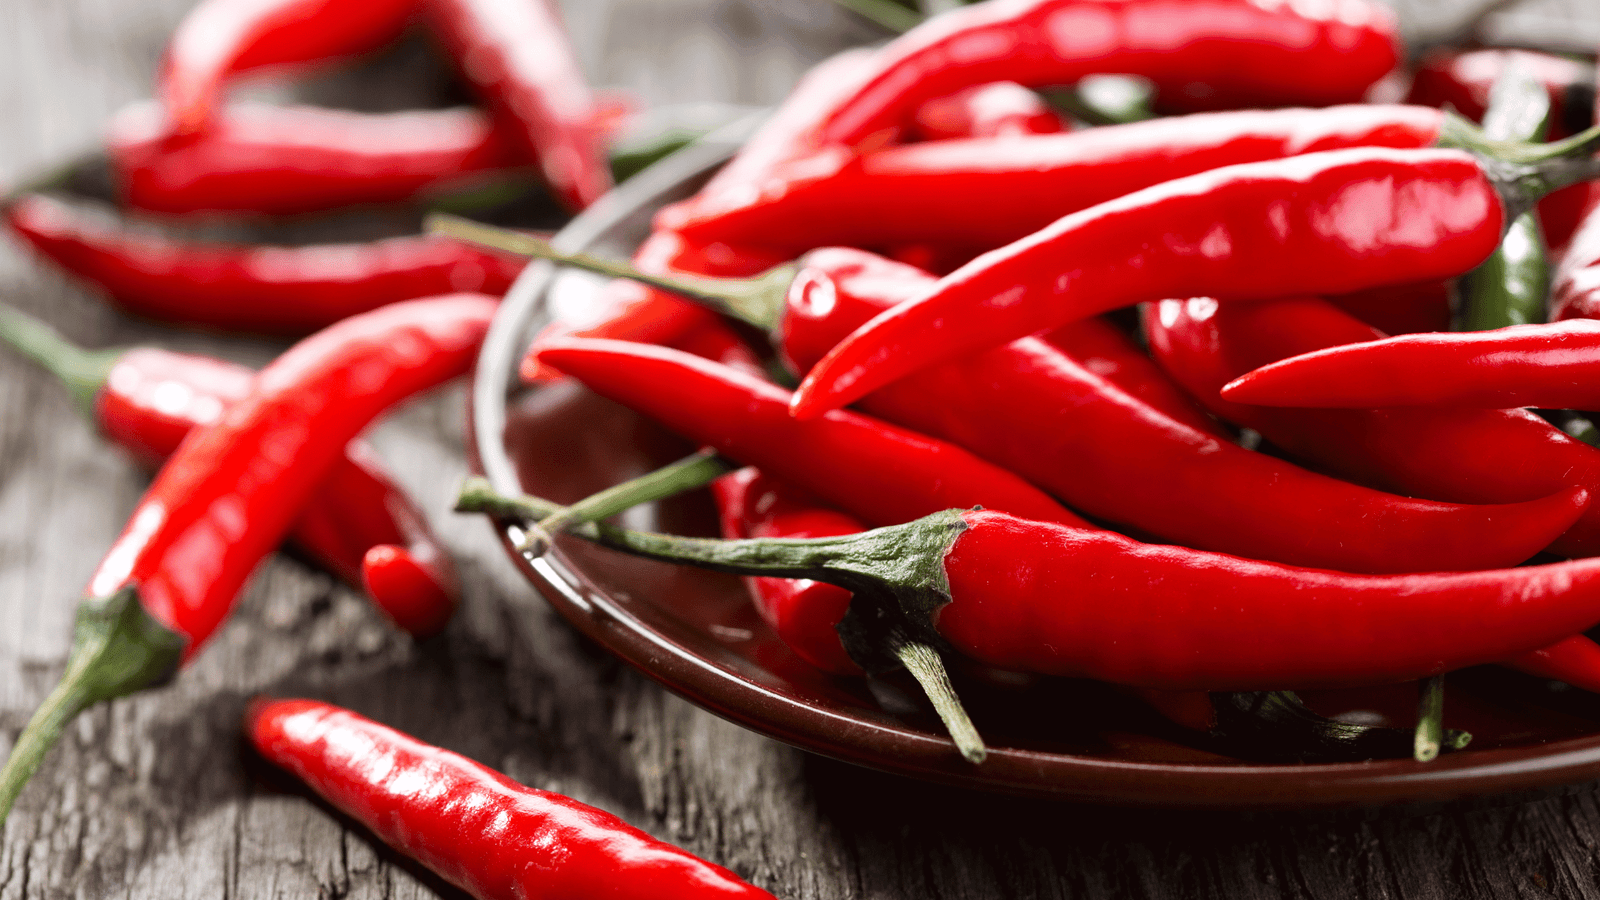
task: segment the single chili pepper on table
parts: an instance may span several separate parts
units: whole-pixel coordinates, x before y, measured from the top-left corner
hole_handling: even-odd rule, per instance
[[[992,138],[925,142],[858,155],[836,146],[767,172],[744,191],[705,192],[658,212],[655,227],[679,232],[700,243],[717,240],[803,250],[833,244],[875,247],[902,241],[990,249],[1018,240],[1071,213],[1160,183],[1230,165],[1359,146],[1423,148],[1438,142],[1445,117],[1439,111],[1415,105],[1347,105],[1324,109],[1254,110],[1197,114],[1094,128],[1063,134],[999,140]]]
[[[535,161],[552,191],[563,204],[574,211],[584,209],[611,188],[612,182],[604,151],[597,106],[558,13],[548,0],[423,0],[428,19],[452,58],[498,119],[502,120],[527,159]]]
[[[17,739],[0,773],[0,820],[8,813],[23,787],[72,719],[94,704],[160,683],[196,652],[227,615],[249,575],[286,534],[299,513],[360,431],[388,407],[467,372],[497,305],[491,297],[456,295],[397,304],[347,319],[295,345],[254,378],[249,395],[228,407],[216,421],[192,431],[164,466],[92,578],[80,607],[66,671]]]
[[[628,342],[570,338],[547,343],[539,352],[542,362],[579,380],[589,387],[741,462],[756,465],[875,524],[901,523],[954,503],[1009,510],[1039,520],[1088,524],[1017,476],[952,445],[859,414],[842,411],[811,424],[797,422],[786,414],[787,390],[708,360],[665,348]]]
[[[163,57],[156,88],[169,120],[168,132],[177,137],[195,136],[210,124],[225,82],[232,74],[262,67],[323,62],[331,58],[356,56],[375,50],[396,40],[417,13],[418,0],[366,0],[356,3],[327,0],[203,0],[187,14],[170,39]]]
[[[1242,375],[1221,389],[1225,401],[1253,405],[1359,409],[1411,406],[1479,407],[1483,408],[1600,409],[1600,320],[1576,319],[1558,323],[1512,326],[1485,332],[1418,334],[1336,346],[1275,362]]]
[[[653,838],[612,815],[559,794],[528,788],[477,762],[423,742],[338,707],[316,701],[256,699],[247,710],[244,726],[247,738],[264,759],[293,773],[325,800],[372,831],[380,840],[419,862],[477,900],[573,899],[593,897],[645,900],[687,900],[691,898],[772,898],[727,870]]]
[[[60,379],[103,433],[148,469],[158,469],[193,428],[215,422],[228,406],[247,397],[255,373],[246,367],[216,359],[146,347],[91,351],[72,345],[45,324],[0,305],[0,338]],[[363,441],[352,442],[294,525],[289,537],[320,565],[349,584],[362,588],[366,558],[375,551],[383,558],[375,571],[386,584],[369,594],[396,624],[415,635],[426,636],[440,631],[456,607],[459,593],[452,563],[429,528],[424,514]]]
[[[514,144],[479,111],[465,108],[373,114],[305,107],[284,107],[258,103],[232,103],[221,109],[209,129],[174,147],[168,139],[159,105],[145,100],[122,109],[112,120],[107,138],[109,161],[119,200],[134,209],[167,214],[223,211],[288,216],[349,205],[392,203],[503,178],[529,163]]]
[[[909,523],[847,536],[799,540],[721,540],[646,534],[594,523],[574,533],[625,552],[734,574],[815,578],[855,591],[850,617],[949,643],[966,656],[1000,668],[1168,689],[1253,690],[1388,683],[1414,679],[1515,655],[1577,633],[1600,617],[1600,559],[1477,572],[1394,575],[1356,575],[1281,565],[1177,547],[1144,544],[1113,533],[1024,520],[992,510],[946,510]],[[528,520],[554,506],[538,499],[500,497],[481,481],[468,484],[457,508]],[[843,629],[855,657],[871,656],[871,641]]]
[[[920,104],[970,86],[1005,80],[1031,87],[1068,84],[1106,71],[1141,76],[1154,83],[1161,106],[1182,110],[1289,105],[1326,105],[1354,102],[1399,62],[1395,16],[1384,7],[1356,0],[1339,0],[1318,6],[1214,0],[1200,0],[1177,7],[1155,0],[1017,0],[976,4],[927,21],[877,51],[862,87],[831,113],[821,131],[822,143],[854,147],[873,144],[882,134],[903,127]]]
[[[1174,296],[1205,294],[1228,300],[1262,300],[1304,292],[1346,293],[1372,286],[1449,278],[1475,267],[1498,246],[1504,224],[1522,213],[1540,193],[1600,173],[1596,160],[1563,154],[1586,154],[1600,136],[1600,129],[1563,143],[1529,150],[1520,163],[1485,161],[1458,150],[1349,149],[1233,166],[1164,183],[1065,217],[1043,230],[984,256],[946,277],[924,295],[883,313],[840,343],[808,375],[795,395],[794,414],[804,418],[847,403],[912,371],[1124,305]]]
[[[192,243],[106,224],[65,203],[39,195],[22,196],[4,212],[13,232],[41,255],[101,290],[124,311],[155,320],[214,329],[280,335],[300,335],[395,301],[458,291],[474,291],[500,296],[520,272],[520,264],[457,242],[424,236],[394,238],[361,244],[335,244],[282,247]]]
[[[1206,297],[1166,301],[1146,308],[1144,322],[1148,345],[1159,364],[1216,416],[1259,432],[1291,457],[1310,460],[1322,468],[1358,482],[1411,496],[1465,503],[1496,503],[1541,496],[1570,485],[1600,486],[1600,451],[1572,438],[1531,412],[1517,409],[1418,408],[1405,410],[1299,410],[1249,405],[1222,400],[1218,391],[1232,380],[1271,362],[1337,345],[1376,340],[1384,336],[1327,303],[1310,297],[1249,304],[1219,304]],[[1600,513],[1590,509],[1550,547],[1551,552],[1577,556],[1600,555]],[[1495,333],[1469,336],[1481,340]]]
[[[1572,525],[1582,511],[1559,486],[1521,497],[1550,496],[1522,508],[1443,505],[1389,495],[1324,477],[1218,439],[1213,428],[1184,424],[1197,414],[1164,377],[1147,367],[1127,370],[1120,380],[1130,390],[1156,397],[1157,409],[1091,373],[1053,344],[1083,329],[1082,320],[1043,340],[1031,338],[916,374],[904,383],[883,387],[862,401],[871,414],[957,444],[1028,479],[1092,514],[1192,546],[1276,561],[1351,571],[1384,572],[1468,569],[1514,564],[1532,555]],[[803,373],[847,332],[934,280],[910,268],[855,249],[827,248],[752,281],[715,283],[707,279],[652,279],[709,302],[768,332],[792,369]],[[559,253],[527,237],[442,218],[437,224],[466,239],[504,237],[511,248],[629,277],[627,267]],[[660,383],[652,378],[600,391],[672,424],[692,414],[647,399]],[[695,439],[715,441],[708,432],[681,424]],[[543,358],[543,346],[536,344],[531,355]],[[1522,524],[1509,529],[1508,513]],[[845,499],[829,498],[857,512]]]

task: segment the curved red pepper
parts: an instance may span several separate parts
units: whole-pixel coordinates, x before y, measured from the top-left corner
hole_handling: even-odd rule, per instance
[[[65,203],[30,194],[5,211],[12,230],[43,256],[102,290],[125,311],[157,320],[222,330],[287,335],[304,334],[396,301],[456,291],[477,291],[498,296],[506,290],[522,268],[520,263],[439,237],[402,237],[361,244],[266,247],[191,243],[127,230],[92,219]]]
[[[397,624],[419,637],[440,631],[457,605],[458,591],[452,564],[432,534],[422,511],[363,442],[351,443],[294,525],[291,538],[320,564],[351,585],[363,586],[364,559],[372,549],[383,546],[394,573],[409,570],[415,575],[405,585],[386,584],[383,590],[368,592]],[[94,396],[94,413],[103,432],[149,468],[157,468],[172,454],[190,430],[217,420],[228,406],[247,397],[255,373],[244,367],[214,359],[141,347],[126,351],[110,369],[103,387]]]
[[[1074,322],[1036,336],[1043,342],[1060,350],[1090,374],[1104,380],[1129,396],[1198,432],[1231,439],[1222,427],[1173,382],[1135,341],[1119,328],[1097,316]]]
[[[823,142],[854,147],[902,126],[921,103],[973,85],[1008,79],[1029,87],[1069,84],[1087,76],[1111,72],[1143,76],[1153,81],[1161,105],[1174,109],[1213,109],[1301,104],[1318,106],[1354,102],[1398,63],[1398,35],[1394,15],[1384,7],[1359,0],[1337,0],[1317,5],[1257,0],[1015,0],[979,4],[941,14],[878,50],[865,85],[831,115],[822,131]]]
[[[1593,66],[1570,58],[1529,50],[1486,48],[1466,51],[1447,50],[1430,53],[1419,62],[1413,74],[1407,102],[1438,108],[1448,107],[1474,121],[1481,121],[1488,107],[1490,90],[1494,82],[1514,59],[1548,90],[1551,103],[1548,138],[1556,140],[1581,131],[1592,123],[1591,107],[1594,103],[1596,74]]]
[[[917,136],[926,140],[942,140],[966,138],[1011,137],[1032,134],[1051,134],[1067,130],[1061,117],[1037,93],[1013,82],[1002,81],[961,90],[947,97],[935,98],[924,103],[915,111],[914,120]]]
[[[1574,319],[1600,319],[1600,186],[1590,196],[1580,224],[1556,267],[1551,284],[1551,321]]]
[[[806,494],[749,466],[717,479],[711,486],[718,507],[722,537],[732,539],[755,538],[806,538],[850,534],[866,530],[866,526],[847,514],[825,506]],[[852,593],[839,586],[809,579],[757,577],[744,579],[761,617],[794,652],[815,667],[835,674],[858,675],[862,672],[842,646],[836,627],[848,610]]]
[[[1456,406],[1498,409],[1529,407],[1548,409],[1600,409],[1600,321],[1578,319],[1559,323],[1512,326],[1485,332],[1416,334],[1337,346],[1277,361],[1242,375],[1222,388],[1222,399],[1235,403],[1272,406],[1358,409],[1419,406]]]
[[[167,139],[159,105],[146,101],[127,106],[113,118],[107,138],[110,163],[121,201],[131,208],[159,213],[244,212],[271,215],[292,215],[351,205],[392,203],[477,182],[526,164],[524,157],[480,111],[465,108],[376,114],[252,103],[228,104],[206,131],[175,147]]]
[[[1350,105],[1318,110],[1236,111],[1157,119],[1024,139],[971,139],[914,144],[857,156],[837,147],[770,172],[744,192],[706,192],[660,211],[655,227],[680,231],[692,240],[748,242],[800,251],[833,244],[873,247],[908,241],[991,250],[1050,225],[1062,216],[1160,183],[1226,166],[1357,146],[1427,148],[1438,140],[1443,114],[1422,106]]]
[[[711,445],[729,457],[759,467],[876,525],[904,522],[948,506],[981,506],[1008,510],[1034,519],[1088,524],[1020,478],[953,445],[844,410],[811,422],[799,422],[787,415],[788,392],[772,384],[682,352],[635,343],[589,339],[566,339],[549,343],[538,351],[541,360],[600,394],[642,412],[695,441]]]
[[[535,161],[555,196],[570,209],[581,211],[613,186],[603,142],[603,129],[596,103],[558,13],[549,0],[425,0],[429,18],[466,79],[473,84],[510,133],[528,159]]]
[[[67,671],[18,739],[0,774],[0,818],[8,812],[24,784],[74,715],[93,704],[158,683],[194,654],[225,619],[249,575],[286,534],[295,518],[359,432],[388,407],[468,371],[497,304],[492,297],[457,295],[396,304],[347,319],[295,345],[253,379],[250,395],[228,407],[218,419],[187,436],[135,508],[126,527],[94,573],[80,607]]]
[[[977,355],[922,371],[867,395],[860,403],[872,415],[955,443],[1026,478],[1087,513],[1190,546],[1299,565],[1362,572],[1407,572],[1512,566],[1546,547],[1585,511],[1572,489],[1552,486],[1529,505],[1447,506],[1378,492],[1316,474],[1271,457],[1247,451],[1147,405],[1091,373],[1053,344],[1032,336]],[[802,373],[837,338],[930,279],[905,278],[904,268],[861,251],[830,249],[809,253],[785,301],[781,346],[788,361]],[[1162,376],[1140,376],[1163,384],[1169,398],[1176,389]]]
[[[1382,336],[1326,302],[1307,298],[1248,304],[1218,304],[1207,299],[1165,301],[1146,312],[1145,327],[1150,349],[1163,368],[1216,415],[1257,431],[1290,454],[1357,481],[1412,496],[1464,503],[1501,503],[1542,496],[1575,484],[1594,490],[1600,483],[1600,451],[1572,438],[1531,413],[1518,409],[1299,410],[1234,404],[1218,397],[1219,388],[1246,372],[1273,361],[1332,346],[1373,340]],[[1600,555],[1600,511],[1590,509],[1549,549],[1567,555]]]
[[[1379,285],[1441,279],[1466,272],[1497,247],[1505,214],[1496,189],[1472,155],[1457,151],[1362,148],[1233,166],[1164,183],[1068,216],[1029,237],[987,254],[943,279],[924,296],[883,313],[839,344],[812,370],[795,395],[794,414],[804,418],[850,402],[910,372],[1019,337],[1136,302],[1201,292],[1232,300],[1267,299],[1301,291],[1344,293]]]
[[[427,744],[339,708],[311,700],[257,700],[246,713],[245,732],[251,743],[267,760],[294,773],[323,798],[389,844],[479,900],[607,897],[616,900],[675,900],[731,898],[772,900],[770,894],[744,882],[731,872],[653,838],[608,813],[555,793],[528,788],[470,759]]]
[[[166,108],[172,135],[195,135],[210,123],[224,82],[231,74],[261,67],[316,62],[368,53],[397,39],[417,11],[417,0],[364,0],[355,3],[332,0],[204,0],[187,14],[168,42],[158,80],[158,95]]]

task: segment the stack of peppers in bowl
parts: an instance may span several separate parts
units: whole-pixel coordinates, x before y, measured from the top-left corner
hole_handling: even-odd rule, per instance
[[[139,315],[216,328],[312,335],[260,374],[207,375],[184,422],[137,423],[139,382],[168,383],[208,363],[79,353],[33,322],[7,317],[7,335],[67,379],[139,453],[173,455],[90,584],[67,672],[0,770],[0,810],[7,810],[63,729],[85,706],[162,681],[216,629],[252,568],[292,528],[312,547],[355,533],[309,502],[336,475],[362,510],[388,491],[348,442],[382,409],[463,371],[522,254],[618,273],[601,325],[540,334],[523,369],[529,381],[569,375],[710,449],[570,508],[468,485],[461,507],[528,521],[535,552],[564,530],[627,552],[746,575],[758,610],[800,657],[844,677],[904,666],[924,687],[963,757],[980,766],[987,750],[944,675],[952,654],[998,669],[1098,679],[1133,689],[1161,708],[1293,709],[1300,735],[1339,734],[1349,755],[1398,748],[1424,762],[1468,740],[1445,726],[1441,676],[1487,662],[1600,691],[1600,648],[1583,633],[1600,621],[1600,467],[1580,368],[1600,368],[1588,312],[1600,307],[1600,246],[1592,64],[1522,52],[1434,53],[1416,64],[1411,103],[1362,103],[1390,88],[1402,55],[1392,15],[1363,0],[1310,7],[1258,0],[993,0],[941,14],[883,46],[826,60],[699,195],[662,211],[632,264],[567,257],[530,237],[443,218],[433,234],[372,247],[189,247],[81,220],[71,208],[29,193],[6,196],[6,221],[24,241]],[[604,193],[606,111],[581,83],[558,26],[478,0],[352,4],[285,0],[249,7],[211,0],[172,41],[158,103],[120,119],[109,153],[126,205],[150,211],[299,213],[328,204],[393,202],[484,171],[531,166],[569,209]],[[620,857],[653,859],[638,895],[762,892],[610,819],[314,702],[257,704],[247,726],[260,751],[477,897],[518,895],[519,861],[440,838],[479,813],[515,819],[519,839],[568,862],[546,874],[583,893]],[[481,89],[488,112],[420,113],[379,123],[322,111],[218,106],[219,86],[236,70],[352,55],[382,44],[416,17],[429,22]],[[438,629],[453,603],[448,564],[397,502],[386,520],[327,557],[416,632]],[[1335,725],[1301,708],[1292,690],[1414,680],[1421,686],[1415,730]],[[602,522],[628,505],[711,483],[728,541],[638,533]],[[1109,73],[1140,78],[1148,103],[1114,111],[1073,100],[1069,119],[1035,92]],[[717,316],[752,324],[771,341],[752,349]],[[421,778],[452,799],[441,807],[403,789]],[[1141,335],[1101,315],[1139,306]]]

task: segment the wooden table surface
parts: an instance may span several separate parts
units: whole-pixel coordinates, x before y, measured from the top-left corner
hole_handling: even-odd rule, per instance
[[[23,795],[0,836],[0,900],[78,897],[185,898],[461,896],[248,759],[237,736],[241,710],[253,693],[323,697],[480,760],[522,781],[600,806],[788,898],[1172,897],[1469,898],[1600,897],[1600,797],[1593,783],[1551,793],[1431,807],[1316,814],[1182,814],[1021,801],[930,786],[818,758],[749,732],[689,705],[576,635],[519,579],[482,521],[447,512],[463,463],[463,393],[457,388],[384,421],[371,438],[404,483],[418,495],[461,564],[466,604],[443,638],[419,645],[391,630],[358,593],[283,555],[264,564],[227,626],[173,683],[84,713]],[[97,436],[50,377],[0,352],[0,757],[63,669],[75,599],[144,487],[148,477]],[[823,0],[572,0],[564,6],[594,83],[631,89],[651,105],[697,99],[771,104],[814,59],[877,33]],[[125,102],[148,95],[160,48],[190,0],[0,0],[0,184],[93,146],[108,116]],[[0,300],[39,315],[89,346],[150,342],[262,365],[282,344],[180,332],[131,319],[0,242]],[[253,87],[257,94],[392,108],[438,101],[437,69],[414,47],[357,76],[331,76],[299,88]],[[1592,0],[1545,0],[1493,20],[1491,34],[1573,47],[1600,45],[1600,14]],[[377,225],[309,222],[269,234],[319,240]],[[1440,22],[1457,4],[1419,0],[1404,7],[1408,22]]]

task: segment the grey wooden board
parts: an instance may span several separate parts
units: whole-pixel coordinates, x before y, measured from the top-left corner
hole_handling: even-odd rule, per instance
[[[1316,815],[1169,814],[1027,802],[931,787],[823,760],[750,733],[680,700],[573,634],[513,571],[482,521],[448,514],[450,494],[463,471],[460,389],[405,410],[376,428],[371,439],[428,510],[462,566],[466,605],[443,639],[421,646],[393,633],[355,592],[287,557],[265,564],[229,624],[171,685],[83,714],[31,784],[0,836],[0,898],[424,897],[456,894],[250,762],[239,746],[238,723],[246,698],[258,692],[326,698],[478,759],[524,782],[594,803],[790,898],[1169,897],[1463,898],[1600,896],[1600,797],[1591,783],[1556,794],[1432,808]],[[97,437],[49,377],[0,352],[0,756],[62,670],[74,601],[148,479]],[[765,103],[779,99],[810,60],[875,33],[822,0],[573,0],[565,9],[594,82],[629,88],[651,103],[706,99]],[[162,43],[188,4],[179,0],[0,0],[0,183],[93,145],[108,115],[125,101],[147,95]],[[282,345],[177,332],[125,318],[8,246],[0,246],[0,300],[35,313],[92,346],[148,341],[261,365]],[[1493,21],[1496,35],[1600,44],[1600,13],[1591,0],[1539,0]],[[360,94],[367,106],[406,106],[420,89],[400,72],[393,90]],[[1454,4],[1416,0],[1411,21],[1448,15]],[[299,92],[315,100],[349,91],[335,79]]]

